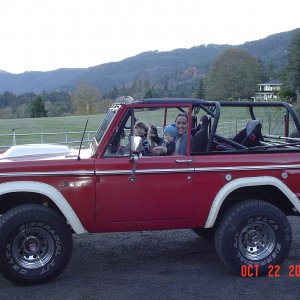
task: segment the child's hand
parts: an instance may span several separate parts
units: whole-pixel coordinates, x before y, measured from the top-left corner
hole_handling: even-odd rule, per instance
[[[166,154],[167,152],[167,148],[163,146],[158,146],[152,149],[152,153],[155,155],[159,155]]]

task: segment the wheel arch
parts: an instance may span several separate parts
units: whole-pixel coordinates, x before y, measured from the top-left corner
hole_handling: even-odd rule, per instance
[[[249,189],[253,190],[253,195],[257,195],[260,191],[265,190],[260,194],[269,195],[265,192],[267,191],[266,187],[269,187],[269,191],[274,191],[278,192],[278,197],[280,196],[284,197],[286,201],[274,203],[274,201],[269,201],[277,206],[282,210],[286,212],[294,207],[300,214],[300,203],[298,197],[280,180],[274,177],[270,176],[262,176],[260,177],[249,177],[241,178],[233,180],[225,185],[217,194],[212,203],[211,208],[204,227],[209,228],[213,227],[222,209],[226,208],[226,204],[229,204],[230,200],[235,199],[234,195],[239,194],[237,193]],[[249,195],[247,199],[252,199]],[[265,197],[263,200],[268,201]]]
[[[85,233],[86,231],[76,214],[68,202],[62,194],[56,189],[52,186],[48,184],[35,181],[16,181],[12,182],[8,182],[0,184],[0,207],[2,202],[4,202],[3,198],[4,199],[14,198],[11,196],[14,194],[28,194],[37,196],[36,200],[44,197],[62,214],[70,225],[74,232],[79,234],[81,233]],[[20,204],[24,204],[24,202],[18,201],[14,201],[14,205],[9,205],[9,201],[6,201],[8,205],[12,207],[16,206]],[[32,202],[42,204],[41,201]],[[31,200],[26,203],[32,203]]]

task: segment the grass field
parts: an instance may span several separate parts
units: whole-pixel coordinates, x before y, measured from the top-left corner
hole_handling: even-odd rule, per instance
[[[95,131],[98,127],[104,115],[92,115],[88,116],[69,116],[63,117],[41,118],[6,119],[0,119],[0,135],[9,135],[0,137],[0,146],[11,145],[13,138],[13,129],[15,129],[17,144],[34,143],[40,143],[42,138],[44,143],[64,142],[65,140],[65,132],[77,132],[83,131],[87,119],[89,119],[87,131]],[[45,134],[41,137],[41,135],[25,136],[20,134],[27,134],[31,133],[62,133],[58,135],[52,136]],[[68,136],[69,140],[80,140],[81,134],[72,134]]]
[[[5,134],[12,133],[12,129],[15,128],[17,133],[49,132],[68,131],[79,131],[84,129],[85,123],[88,118],[89,122],[87,130],[95,130],[98,126],[104,115],[91,115],[89,116],[68,116],[62,117],[40,118],[6,119],[0,119],[0,134]]]

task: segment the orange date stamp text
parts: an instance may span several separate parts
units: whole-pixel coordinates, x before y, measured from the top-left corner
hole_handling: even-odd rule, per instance
[[[241,277],[257,277],[260,275],[259,272],[259,265],[242,265],[241,268]],[[268,265],[268,271],[267,276],[276,278],[281,276],[281,268],[283,268],[279,265]],[[288,270],[288,277],[296,277],[300,278],[300,265],[289,265]]]

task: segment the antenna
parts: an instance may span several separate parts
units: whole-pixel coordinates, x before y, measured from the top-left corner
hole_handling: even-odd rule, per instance
[[[89,119],[87,119],[86,122],[85,126],[81,140],[79,149],[78,154],[77,160],[79,161],[80,159],[80,153],[83,141],[83,140],[86,130]]]

